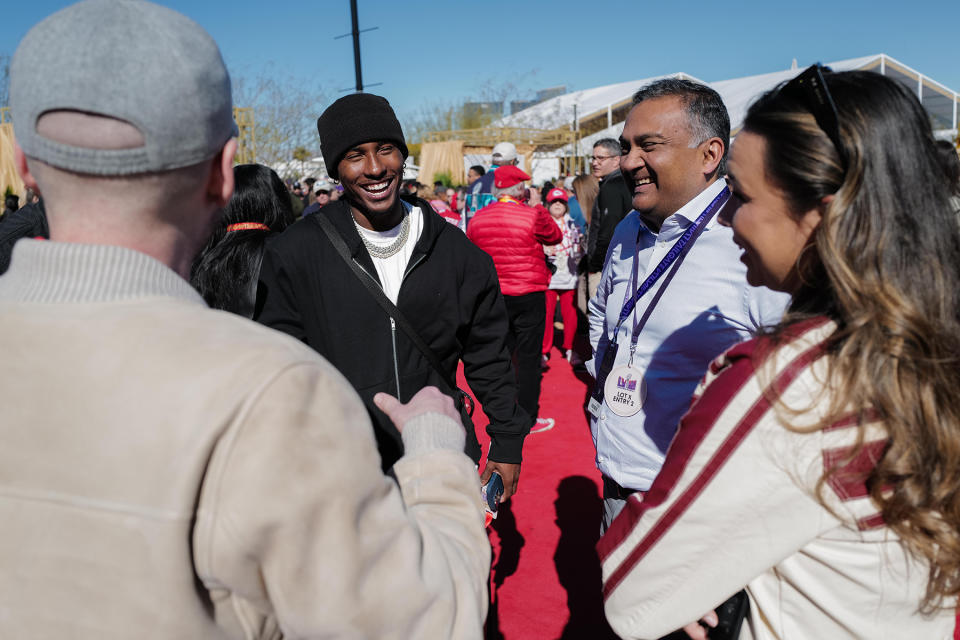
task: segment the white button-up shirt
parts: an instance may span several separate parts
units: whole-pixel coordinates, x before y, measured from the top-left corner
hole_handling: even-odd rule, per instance
[[[778,323],[789,301],[789,295],[749,285],[738,247],[732,241],[732,230],[719,224],[715,215],[694,243],[639,334],[633,364],[642,373],[647,389],[643,408],[631,417],[619,417],[604,404],[590,421],[598,469],[623,487],[646,491],[661,468],[667,448],[698,384],[710,362],[727,348],[750,337],[759,327]],[[674,244],[727,184],[720,178],[664,221],[658,233],[649,229],[634,210],[618,226],[611,241],[597,294],[589,303],[590,338],[595,358],[586,364],[595,377],[607,345],[615,339],[619,345],[614,367],[628,363],[635,319],[639,319],[667,277],[668,270],[637,303],[636,312],[629,315],[614,338],[613,334],[626,298],[633,293],[633,261],[638,264],[637,284],[642,283]]]

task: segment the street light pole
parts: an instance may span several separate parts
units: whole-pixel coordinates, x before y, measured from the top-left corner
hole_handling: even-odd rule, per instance
[[[358,23],[358,17],[357,0],[350,0],[352,27],[352,32],[354,55],[356,83],[356,93],[363,93],[362,69],[361,67],[360,46],[360,33]]]
[[[362,77],[362,71],[360,51],[360,42],[359,37],[361,33],[376,30],[376,27],[359,30],[358,19],[357,0],[350,0],[350,4],[352,25],[352,32],[338,36],[333,39],[340,39],[352,35],[354,55],[356,84],[355,89],[355,93],[362,93],[364,88]],[[377,86],[383,83],[374,83],[367,86]],[[347,88],[340,91],[344,92],[351,90]]]

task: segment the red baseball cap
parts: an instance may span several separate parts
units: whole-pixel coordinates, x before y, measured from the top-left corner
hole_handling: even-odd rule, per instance
[[[563,189],[558,188],[554,188],[547,193],[546,200],[548,204],[554,202],[552,201],[560,200],[564,202],[568,202],[568,197],[566,193]]]
[[[526,180],[530,180],[531,176],[514,165],[507,165],[496,168],[494,175],[494,183],[497,188],[508,188]]]

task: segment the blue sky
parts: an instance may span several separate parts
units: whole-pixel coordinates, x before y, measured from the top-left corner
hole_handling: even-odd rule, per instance
[[[571,90],[682,71],[709,82],[788,68],[794,57],[802,67],[818,60],[826,62],[884,52],[954,90],[960,89],[960,0],[922,0],[912,3],[881,1],[812,0],[804,3],[785,3],[772,0],[734,0],[725,4],[695,0],[685,2],[534,0],[433,1],[359,0],[360,28],[379,27],[361,36],[364,82],[384,84],[368,90],[387,96],[403,119],[425,104],[451,103],[468,98],[481,98],[482,86],[512,82],[524,89],[515,99],[529,98],[536,89],[564,84]],[[351,39],[332,39],[350,30],[349,0],[298,1],[294,0],[161,0],[164,4],[184,13],[203,25],[219,43],[232,74],[251,76],[263,71],[302,78],[302,84],[334,99],[355,83]],[[12,54],[17,42],[32,24],[69,3],[53,0],[9,1],[0,15],[0,54]],[[327,105],[317,104],[317,114]]]

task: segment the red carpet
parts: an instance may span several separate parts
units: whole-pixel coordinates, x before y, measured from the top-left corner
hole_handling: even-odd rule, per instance
[[[501,507],[499,516],[490,532],[495,557],[492,573],[492,599],[486,637],[510,640],[573,638],[616,638],[606,625],[602,610],[600,569],[595,550],[601,508],[598,472],[594,464],[594,449],[582,407],[588,385],[576,377],[569,364],[554,349],[550,368],[543,375],[540,417],[552,417],[557,421],[553,430],[529,435],[526,440],[518,494]],[[474,420],[485,452],[488,440],[484,431],[487,421],[478,405]]]
[[[494,553],[491,583],[492,597],[486,632],[486,639],[523,640],[599,640],[616,639],[603,618],[600,569],[596,551],[601,506],[600,475],[595,466],[593,445],[583,409],[589,378],[584,372],[576,375],[555,348],[549,369],[543,375],[540,417],[553,417],[557,423],[552,430],[527,436],[518,494],[502,506],[490,534]],[[473,417],[484,452],[489,440],[484,432],[487,421],[479,405]],[[464,389],[468,388],[460,371],[458,382]],[[960,640],[960,624],[953,638]]]

